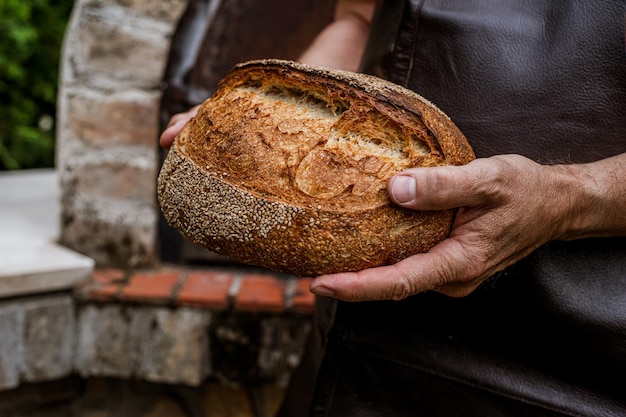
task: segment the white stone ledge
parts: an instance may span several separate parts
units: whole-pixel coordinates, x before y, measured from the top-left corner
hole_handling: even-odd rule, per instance
[[[93,272],[94,263],[92,259],[60,246],[43,238],[13,234],[0,235],[0,297],[6,297],[20,295],[55,291],[73,288],[77,285],[88,280]]]
[[[54,243],[59,233],[58,227],[60,213],[58,180],[56,172],[51,170],[28,170],[4,173],[0,173],[0,298],[69,289],[90,278],[95,263],[92,259],[63,247]]]

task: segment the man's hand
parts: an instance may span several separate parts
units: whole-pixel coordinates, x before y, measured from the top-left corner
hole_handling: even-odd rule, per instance
[[[464,166],[409,169],[391,178],[388,185],[388,193],[393,202],[403,207],[418,210],[446,209],[460,207],[454,220],[450,236],[426,253],[413,255],[395,264],[356,272],[320,276],[311,283],[311,291],[319,295],[351,301],[383,299],[399,299],[428,290],[432,290],[458,297],[469,294],[488,277],[525,257],[541,245],[551,240],[576,238],[588,235],[616,235],[624,232],[626,222],[624,218],[624,185],[611,180],[618,188],[606,193],[610,184],[602,184],[602,180],[620,176],[606,174],[610,171],[624,173],[626,154],[614,158],[584,165],[570,165],[544,166],[518,155],[504,155],[476,160]],[[597,205],[613,199],[612,206],[603,203],[604,211]],[[595,209],[601,213],[590,214]]]
[[[166,128],[162,133],[160,137],[160,145],[166,149],[170,148],[175,138],[178,134],[183,128],[186,122],[195,116],[200,106],[199,105],[192,108],[186,112],[176,114],[172,116]]]

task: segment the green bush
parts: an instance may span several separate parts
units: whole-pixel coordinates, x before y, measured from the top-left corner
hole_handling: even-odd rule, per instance
[[[0,170],[30,168],[51,167],[54,163],[54,124],[56,109],[56,96],[60,50],[67,21],[73,4],[73,0],[0,0]]]

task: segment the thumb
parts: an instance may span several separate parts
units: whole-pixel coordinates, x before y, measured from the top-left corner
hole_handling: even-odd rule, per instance
[[[390,198],[394,203],[403,207],[419,210],[441,210],[467,206],[476,206],[485,201],[487,175],[478,159],[464,166],[450,166],[415,168],[408,169],[393,176],[388,183],[387,190]]]

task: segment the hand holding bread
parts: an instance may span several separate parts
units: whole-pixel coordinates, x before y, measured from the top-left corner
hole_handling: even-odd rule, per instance
[[[392,265],[318,277],[311,284],[311,290],[317,294],[352,301],[391,299],[401,299],[417,293],[432,290],[456,297],[467,296],[488,278],[521,260],[542,245],[552,240],[579,238],[583,236],[609,233],[607,229],[596,229],[598,224],[606,224],[618,219],[616,211],[600,220],[589,192],[596,197],[613,193],[598,192],[596,179],[608,177],[603,172],[613,172],[620,162],[617,157],[590,164],[568,165],[541,165],[521,155],[498,155],[488,158],[479,158],[463,166],[450,166],[409,169],[391,178],[388,191],[395,204],[415,210],[441,210],[460,206],[454,219],[449,237],[433,247],[428,252],[415,254]],[[611,230],[619,233],[619,228],[613,225]],[[614,205],[623,207],[623,194],[620,203]]]
[[[197,110],[177,117],[184,123],[159,176],[158,197],[167,219],[194,242],[244,262],[303,276],[317,276],[310,285],[315,294],[352,301],[402,298],[431,289],[456,297],[469,294],[487,278],[513,264],[550,240],[623,234],[623,182],[614,183],[623,169],[624,154],[589,164],[546,166],[519,155],[500,155],[476,160],[465,138],[443,113],[414,93],[376,78],[281,61],[257,61],[238,66],[223,82],[220,90]]]
[[[240,64],[223,80],[217,92],[199,108],[197,115],[188,122],[176,138],[161,171],[158,187],[159,201],[166,219],[192,241],[213,251],[244,262],[300,276],[314,276],[393,264],[413,254],[425,252],[444,239],[450,231],[455,209],[415,211],[393,205],[387,194],[387,181],[394,175],[409,168],[462,165],[475,158],[464,136],[446,115],[415,93],[380,79],[360,74],[319,68],[285,61],[269,60]]]

